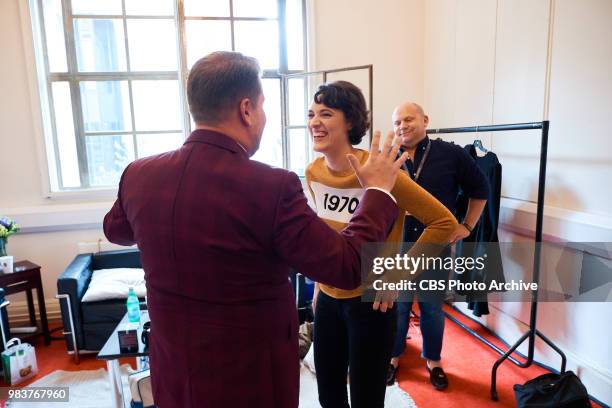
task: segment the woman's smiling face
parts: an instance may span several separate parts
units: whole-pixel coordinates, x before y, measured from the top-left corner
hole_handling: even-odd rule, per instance
[[[317,152],[325,154],[326,153],[350,145],[348,138],[348,133],[350,129],[350,123],[348,123],[343,112],[340,110],[332,108],[320,103],[313,103],[310,107],[308,114],[308,127],[313,143],[313,149]]]

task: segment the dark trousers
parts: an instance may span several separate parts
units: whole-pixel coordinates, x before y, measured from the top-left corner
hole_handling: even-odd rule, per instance
[[[347,370],[349,374],[351,408],[383,408],[386,388],[386,376],[396,331],[396,307],[384,313],[373,310],[371,302],[362,302],[360,297],[345,299],[335,299],[321,292],[318,296],[315,313],[314,342],[314,352],[319,398],[322,408],[348,408],[347,385]]]

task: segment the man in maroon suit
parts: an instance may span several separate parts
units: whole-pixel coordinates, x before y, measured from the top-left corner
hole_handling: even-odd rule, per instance
[[[178,150],[138,160],[130,164],[123,173],[116,202],[104,220],[104,233],[111,242],[123,245],[138,245],[146,278],[149,313],[152,325],[150,357],[154,399],[158,407],[244,407],[297,408],[299,391],[298,327],[294,298],[288,276],[290,266],[314,280],[351,290],[360,284],[360,251],[362,243],[383,241],[397,216],[397,208],[389,192],[394,184],[397,171],[407,157],[394,160],[399,147],[388,136],[379,154],[379,133],[374,136],[371,158],[361,167],[355,157],[348,157],[367,190],[349,226],[340,234],[327,227],[308,206],[299,179],[294,173],[248,159],[258,148],[266,120],[257,61],[238,53],[218,52],[199,60],[191,69],[187,87],[190,110],[197,125],[195,130]]]

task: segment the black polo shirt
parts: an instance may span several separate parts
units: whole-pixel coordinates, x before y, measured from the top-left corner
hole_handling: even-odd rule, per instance
[[[489,185],[487,179],[478,167],[474,160],[463,147],[440,139],[433,140],[427,136],[416,146],[414,162],[409,158],[402,168],[413,179],[426,150],[427,144],[431,143],[430,151],[419,176],[417,183],[431,194],[450,210],[454,215],[456,208],[457,197],[461,188],[469,198],[480,199],[488,199],[489,193]],[[424,225],[411,216],[405,218],[403,238],[405,242],[415,242],[423,231]]]

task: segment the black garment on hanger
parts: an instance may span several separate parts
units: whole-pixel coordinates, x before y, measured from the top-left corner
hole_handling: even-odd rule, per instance
[[[456,247],[457,256],[465,256],[478,257],[487,254],[486,268],[481,271],[474,269],[468,270],[461,274],[456,274],[455,278],[465,282],[484,282],[488,287],[492,280],[501,283],[505,282],[501,253],[498,245],[490,245],[491,242],[499,242],[497,232],[499,217],[501,190],[502,168],[496,154],[488,151],[484,157],[479,157],[473,144],[465,145],[465,149],[476,162],[478,166],[489,182],[489,196],[481,217],[469,236],[464,239],[462,243],[471,243],[464,246],[460,241]],[[489,313],[486,296],[483,292],[467,293],[459,293],[466,296],[468,307],[478,317]],[[457,200],[456,218],[462,223],[467,213],[469,198],[460,192]]]

